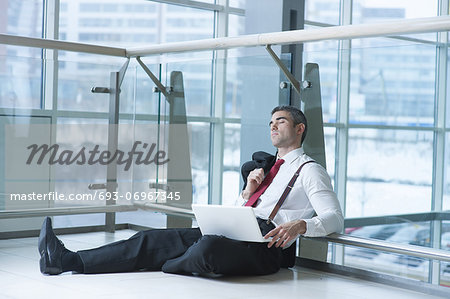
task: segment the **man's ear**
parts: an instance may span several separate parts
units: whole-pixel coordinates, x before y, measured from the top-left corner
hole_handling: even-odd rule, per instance
[[[305,129],[305,125],[302,123],[301,123],[297,125],[297,134],[301,134],[301,135],[303,134]]]

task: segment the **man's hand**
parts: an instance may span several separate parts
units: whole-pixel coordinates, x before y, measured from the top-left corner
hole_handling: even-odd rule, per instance
[[[272,247],[275,243],[275,247],[280,247],[280,246],[284,248],[288,243],[298,237],[299,234],[304,234],[306,231],[306,222],[303,220],[293,220],[295,221],[288,222],[280,225],[265,235],[264,238],[267,239],[273,236],[273,239],[267,244],[268,248]]]
[[[250,172],[247,178],[247,184],[245,189],[244,189],[242,193],[242,197],[247,201],[256,190],[262,182],[264,178],[264,172],[263,168],[257,168]]]

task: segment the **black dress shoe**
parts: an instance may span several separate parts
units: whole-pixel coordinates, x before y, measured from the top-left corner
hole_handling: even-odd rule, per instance
[[[41,257],[40,260],[40,269],[41,273],[45,274],[56,275],[62,273],[62,256],[67,250],[64,245],[56,236],[53,231],[51,219],[48,217],[46,217],[43,223],[40,233],[38,243],[38,249]]]

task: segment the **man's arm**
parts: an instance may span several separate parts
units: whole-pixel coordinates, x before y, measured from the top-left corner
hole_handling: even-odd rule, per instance
[[[343,229],[344,219],[340,205],[335,192],[333,190],[330,178],[328,174],[324,168],[317,164],[311,166],[311,175],[305,175],[302,179],[303,186],[311,204],[317,215],[310,219],[305,219],[307,229],[304,235],[310,237],[314,237],[325,236],[331,233],[339,232]]]
[[[310,219],[297,219],[280,225],[265,236],[266,238],[273,237],[273,240],[268,245],[270,248],[274,243],[276,247],[282,246],[282,248],[300,235],[313,237],[324,236],[334,232],[341,232],[344,220],[340,206],[335,193],[332,189],[331,181],[325,169],[316,164],[304,169],[304,173],[301,176],[301,183],[308,198],[317,215]]]
[[[244,200],[248,200],[262,182],[264,178],[264,172],[263,168],[257,168],[250,172],[247,178],[247,183],[246,188],[242,191],[241,195]]]

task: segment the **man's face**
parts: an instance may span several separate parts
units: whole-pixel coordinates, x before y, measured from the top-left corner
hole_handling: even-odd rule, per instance
[[[284,148],[299,147],[304,127],[302,123],[295,126],[291,117],[290,113],[286,111],[276,111],[272,116],[270,123],[269,122],[271,133],[271,140],[273,145],[278,148]]]

